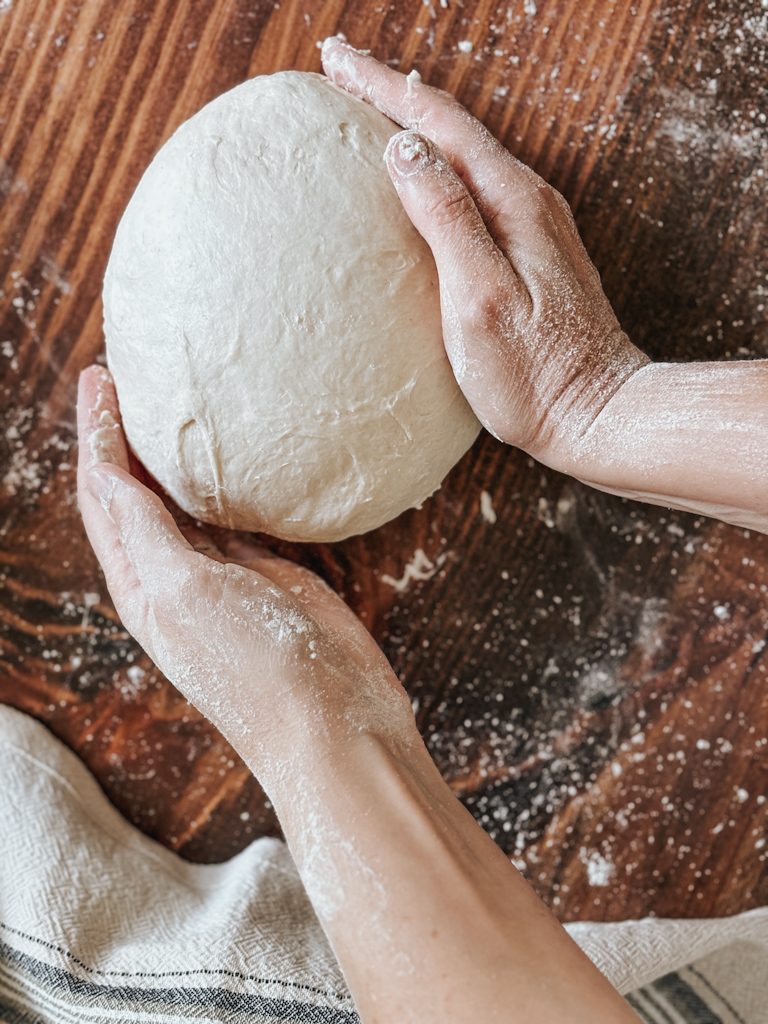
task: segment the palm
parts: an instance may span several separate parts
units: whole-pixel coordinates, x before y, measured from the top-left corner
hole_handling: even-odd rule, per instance
[[[229,533],[217,546],[207,532],[189,524],[179,527],[159,497],[132,477],[114,387],[107,372],[95,366],[83,374],[78,405],[80,438],[79,501],[89,538],[104,569],[116,609],[128,629],[160,667],[202,710],[206,707],[205,679],[219,679],[232,686],[245,676],[265,685],[289,683],[303,670],[320,668],[320,663],[351,664],[359,675],[384,673],[396,687],[397,683],[385,658],[359,620],[327,584],[309,570]],[[95,499],[87,479],[101,466],[119,486],[120,498]],[[269,632],[270,615],[300,624],[289,644],[284,636],[278,641]],[[320,653],[308,649],[310,636]],[[120,529],[120,518],[128,525]]]

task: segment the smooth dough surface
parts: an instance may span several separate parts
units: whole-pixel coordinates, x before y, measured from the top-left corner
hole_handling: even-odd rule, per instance
[[[138,457],[180,506],[200,520],[300,541],[333,541],[375,528],[428,497],[477,436],[480,426],[457,386],[442,343],[437,273],[430,251],[404,213],[382,159],[387,142],[399,128],[373,108],[343,92],[319,74],[285,72],[253,79],[216,99],[178,129],[147,169],[119,225],[105,280],[104,303],[108,363],[115,380],[127,438]]]

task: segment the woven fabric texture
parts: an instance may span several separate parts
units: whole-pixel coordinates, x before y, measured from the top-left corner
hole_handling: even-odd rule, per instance
[[[305,892],[286,846],[276,839],[259,839],[230,861],[220,865],[191,865],[138,832],[112,807],[84,765],[41,724],[14,709],[0,706],[0,1024],[105,1024],[109,1022],[286,1022],[298,1024],[354,1024],[359,1021],[341,972]],[[572,935],[649,1024],[768,1024],[768,908],[722,921],[642,921],[568,926]]]

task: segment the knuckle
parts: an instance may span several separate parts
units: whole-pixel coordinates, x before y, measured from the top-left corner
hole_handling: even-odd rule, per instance
[[[472,332],[478,334],[485,334],[495,332],[503,316],[505,305],[505,300],[499,289],[494,288],[471,293],[467,300],[465,310],[465,322]]]
[[[574,222],[573,214],[570,205],[563,195],[558,190],[553,187],[548,185],[548,200],[554,212],[560,215],[569,224]]]
[[[548,221],[563,222],[569,224],[573,224],[573,216],[571,208],[567,201],[559,191],[539,178],[540,183],[537,188],[536,199],[540,214]]]
[[[468,217],[473,211],[473,204],[470,196],[457,181],[433,199],[428,205],[426,212],[433,223],[440,228],[447,228]]]
[[[427,95],[421,110],[420,127],[428,126],[440,143],[453,150],[461,140],[471,144],[481,139],[485,142],[494,141],[488,129],[451,93],[436,87],[429,86]]]
[[[435,95],[441,99],[447,106],[452,106],[456,108],[461,107],[455,96],[447,90],[437,87],[431,87],[433,90]]]
[[[454,117],[461,111],[465,109],[459,102],[454,95],[447,91],[438,87],[432,86],[428,86],[429,96],[436,106],[436,112],[441,118],[450,117]]]

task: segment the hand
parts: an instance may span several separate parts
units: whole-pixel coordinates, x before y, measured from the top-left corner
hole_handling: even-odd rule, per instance
[[[563,197],[514,157],[450,94],[416,83],[333,37],[322,45],[324,70],[336,84],[373,105],[408,130],[392,137],[384,159],[407,214],[433,250],[439,276],[445,346],[458,382],[479,419],[494,436],[523,449],[547,465],[601,489],[628,497],[703,514],[768,533],[768,361],[678,364],[651,363],[623,334],[579,237],[569,208]]]
[[[222,553],[207,543],[208,555],[196,550],[183,535],[160,499],[131,476],[114,386],[107,371],[95,365],[81,375],[78,405],[79,450],[78,497],[88,536],[102,566],[117,612],[126,627],[179,690],[227,735],[269,791],[273,776],[307,746],[307,730],[365,729],[371,721],[385,720],[391,732],[417,736],[410,702],[381,651],[354,614],[329,587],[312,572],[260,548],[231,538]],[[185,531],[195,543],[207,542],[199,530]]]
[[[445,346],[458,382],[481,423],[498,438],[522,448],[548,464],[557,463],[560,452],[586,431],[609,399],[635,371],[649,361],[622,332],[576,229],[571,212],[563,197],[513,156],[451,95],[423,84],[410,85],[405,76],[358,52],[338,38],[330,38],[322,48],[323,66],[331,81],[373,105],[408,130],[392,139],[386,154],[387,166],[409,218],[431,247],[439,274]]]
[[[336,595],[312,573],[260,549],[232,541],[222,553],[208,544],[209,556],[193,549],[157,496],[132,477],[112,380],[103,368],[92,367],[81,376],[78,410],[79,441],[78,494],[84,521],[122,621],[174,684],[226,734],[269,792],[307,890],[341,964],[364,1023],[393,1019],[408,1024],[466,1020],[471,1015],[523,1024],[535,1020],[574,1024],[601,1019],[629,1024],[637,1018],[545,909],[511,864],[455,798],[438,773],[418,735],[408,699],[372,638]],[[185,531],[199,545],[205,538],[198,530]]]

